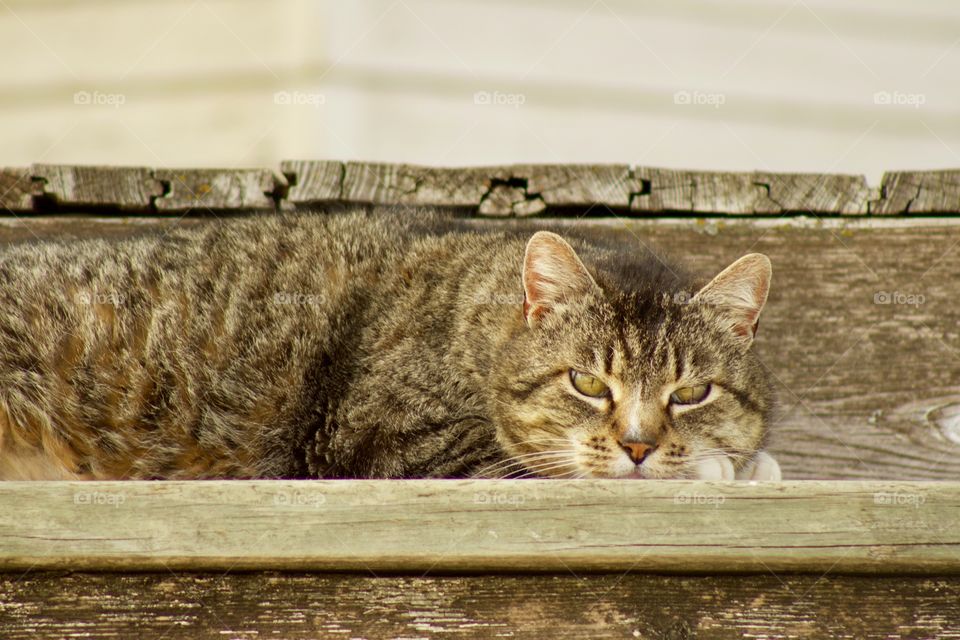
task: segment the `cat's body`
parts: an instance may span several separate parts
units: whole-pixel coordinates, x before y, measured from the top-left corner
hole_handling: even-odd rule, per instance
[[[597,462],[562,461],[556,446],[565,416],[575,417],[575,429],[594,429],[568,446],[570,457],[581,445],[599,451],[598,430],[614,428],[602,456],[629,454],[642,419],[664,433],[682,433],[683,418],[650,418],[645,393],[653,387],[643,369],[668,367],[672,347],[661,354],[644,331],[668,345],[682,325],[701,332],[692,342],[738,364],[709,368],[730,389],[703,409],[723,412],[707,449],[726,452],[738,468],[761,446],[766,431],[771,393],[750,354],[704,324],[673,322],[671,314],[691,314],[696,306],[677,302],[679,292],[695,291],[683,275],[648,256],[642,259],[582,243],[576,245],[592,274],[547,300],[541,285],[555,276],[551,240],[530,241],[529,234],[474,233],[430,215],[386,211],[325,216],[302,214],[218,221],[156,237],[107,242],[43,243],[11,247],[0,253],[0,479],[254,478],[297,477],[446,477],[514,474],[521,470],[561,477],[620,477]],[[583,342],[610,352],[606,396],[579,397],[568,382],[592,365]],[[674,473],[665,466],[640,475],[651,477],[695,476],[691,462]],[[665,438],[662,456],[683,457],[683,444]],[[595,306],[573,307],[574,288]],[[537,247],[545,248],[546,263],[536,265]],[[741,413],[721,403],[744,400]]]

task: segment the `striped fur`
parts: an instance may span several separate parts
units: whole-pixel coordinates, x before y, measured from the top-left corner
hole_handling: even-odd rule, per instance
[[[623,459],[615,435],[628,423],[663,437],[657,464],[647,465],[650,478],[684,476],[705,448],[729,451],[736,461],[761,447],[770,411],[771,391],[754,358],[726,328],[730,320],[711,305],[689,304],[682,294],[693,281],[653,258],[583,240],[572,242],[598,288],[557,307],[533,328],[524,321],[523,258],[530,232],[477,232],[440,215],[388,210],[222,220],[138,239],[35,243],[5,248],[0,262],[0,478],[156,479],[318,477],[615,476]],[[663,392],[679,376],[708,376],[723,392],[709,405],[677,415],[657,411]],[[602,370],[618,393],[608,408],[587,403],[570,391],[565,374],[572,366]]]

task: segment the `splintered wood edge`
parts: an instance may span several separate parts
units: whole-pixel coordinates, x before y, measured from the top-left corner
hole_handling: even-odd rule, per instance
[[[0,569],[86,569],[103,570],[196,569],[312,569],[316,570],[473,572],[494,571],[607,571],[730,572],[960,573],[960,483],[821,481],[770,483],[724,483],[685,481],[635,481],[333,480],[327,481],[75,482],[0,482]]]
[[[649,217],[659,215],[723,216],[727,215],[758,216],[802,215],[827,216],[950,215],[960,213],[960,169],[937,171],[896,171],[885,174],[879,187],[870,187],[863,175],[692,171],[626,165],[530,164],[458,168],[363,162],[288,160],[275,169],[162,169],[158,168],[36,164],[29,168],[0,168],[0,185],[9,190],[0,201],[7,214],[69,211],[77,208],[113,210],[146,214],[195,213],[237,210],[271,212],[324,203],[373,204],[455,207],[485,217],[585,214]]]

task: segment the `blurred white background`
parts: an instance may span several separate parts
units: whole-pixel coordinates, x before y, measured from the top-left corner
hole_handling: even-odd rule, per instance
[[[277,166],[280,160],[317,158],[401,162],[449,166],[525,162],[627,163],[678,168],[865,173],[874,185],[885,169],[960,168],[960,1],[746,0],[368,0],[345,2],[294,0],[0,0],[0,165],[35,163],[136,164],[151,166]]]

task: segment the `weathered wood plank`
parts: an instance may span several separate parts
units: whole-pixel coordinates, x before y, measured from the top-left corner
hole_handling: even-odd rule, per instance
[[[324,569],[366,571],[600,571],[737,572],[748,571],[960,573],[960,483],[836,482],[735,483],[682,481],[552,480],[383,480],[181,482],[0,482],[0,569]]]
[[[128,210],[185,211],[196,208],[227,209],[265,209],[335,202],[457,207],[493,217],[569,214],[579,208],[582,214],[602,215],[608,210],[646,214],[777,215],[960,214],[960,170],[890,172],[885,175],[880,189],[869,188],[863,175],[693,171],[619,165],[522,165],[452,168],[381,163],[325,161],[283,161],[278,174],[266,169],[159,169],[35,164],[26,177],[18,168],[0,170],[0,181],[19,183],[25,176],[33,185],[33,195],[42,195],[64,210],[74,206]],[[20,211],[34,208],[26,192],[12,190],[1,202],[14,202]],[[283,178],[288,175],[294,182],[288,187]]]
[[[638,167],[633,170],[633,189],[632,210],[656,212],[669,211],[695,213],[724,213],[738,215],[780,215],[786,213],[810,213],[819,215],[862,214],[867,213],[867,204],[872,193],[862,176],[820,174],[786,174],[763,172],[741,173],[691,171]]]
[[[280,187],[286,187],[285,178],[265,169],[158,169],[153,172],[154,177],[165,186],[166,194],[154,201],[156,209],[161,212],[183,212],[193,210],[274,210],[276,206],[274,195]]]
[[[935,214],[960,212],[960,170],[946,170],[944,171],[900,171],[884,173],[881,184],[881,199],[870,204],[870,212],[878,214]]]
[[[32,182],[30,168],[1,168],[0,173],[0,211],[4,210],[9,213],[28,212],[32,211],[34,187]]]
[[[851,215],[866,214],[869,200],[876,194],[868,186],[864,176],[836,174],[810,174],[755,172],[753,176],[753,183],[766,190],[766,194],[754,204],[752,213],[813,213],[817,215]]]
[[[34,640],[69,637],[135,637],[148,640],[177,637],[203,638],[316,637],[373,638],[449,638],[542,637],[599,640],[631,638],[651,640],[726,640],[730,638],[768,638],[888,640],[894,638],[955,639],[960,637],[960,583],[956,578],[763,575],[737,576],[582,575],[386,577],[292,573],[162,574],[77,574],[37,573],[0,575],[0,632],[7,640]]]
[[[478,212],[482,216],[503,217],[508,217],[516,214],[519,209],[525,213],[530,207],[525,188],[508,184],[496,184],[485,194],[479,205]],[[534,210],[530,213],[537,213],[543,210],[545,206],[542,200],[534,201]]]
[[[709,173],[642,167],[636,167],[633,172],[635,184],[633,190],[635,194],[631,202],[631,211],[672,211],[685,212],[722,211],[732,214],[744,214],[752,212],[754,204],[763,193],[762,187],[753,184],[751,174],[719,173]]]
[[[626,165],[515,165],[510,168],[512,178],[521,180],[529,197],[539,197],[547,207],[558,208],[581,207],[585,208],[595,204],[601,204],[607,207],[625,210],[629,208],[632,184],[630,168]]]
[[[283,202],[294,206],[322,202],[336,201],[342,197],[344,164],[338,161],[282,161],[281,166],[281,173],[286,176],[290,184]]]
[[[127,210],[148,211],[152,208],[152,199],[162,196],[164,192],[162,184],[154,178],[150,169],[143,167],[124,167],[34,164],[31,168],[31,175],[40,182],[36,194],[52,200],[60,208],[95,206]]]
[[[600,204],[625,209],[629,206],[629,168],[625,165],[596,166],[582,165],[521,165],[456,169],[369,163],[347,163],[343,180],[342,200],[353,202],[392,203],[475,208],[481,215],[498,216],[528,216],[543,212],[548,207],[560,208]]]
[[[460,207],[477,207],[490,187],[490,180],[497,172],[498,168],[465,168],[461,169],[430,167],[412,165],[357,162],[347,162],[344,170],[342,200],[350,202],[366,202],[382,204],[409,204]]]
[[[826,219],[815,224],[800,219],[644,220],[476,220],[477,226],[515,226],[531,231],[542,226],[591,234],[622,244],[626,251],[642,251],[649,245],[677,257],[707,278],[746,252],[759,251],[770,256],[774,269],[773,285],[754,348],[778,389],[779,403],[770,445],[787,479],[845,479],[960,480],[960,300],[954,283],[960,270],[960,221],[953,219],[856,218]],[[135,218],[102,220],[72,217],[2,219],[0,243],[30,241],[46,237],[66,239],[139,234],[166,229],[172,220]],[[198,223],[185,218],[176,224]]]

